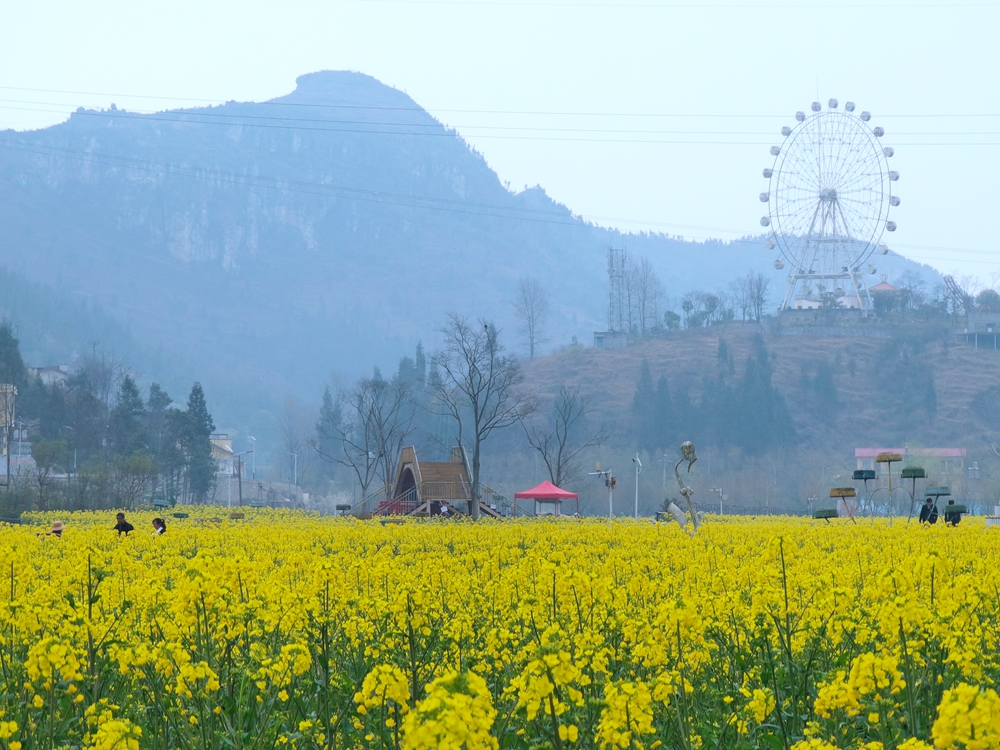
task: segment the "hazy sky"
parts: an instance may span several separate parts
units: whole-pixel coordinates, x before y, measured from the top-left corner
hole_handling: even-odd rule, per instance
[[[149,110],[229,100],[263,100],[291,91],[296,75],[322,69],[360,70],[404,91],[475,144],[502,179],[517,187],[539,184],[575,211],[602,224],[695,237],[729,238],[760,231],[762,169],[772,161],[767,148],[781,143],[780,128],[816,99],[853,100],[887,131],[883,141],[896,149],[891,166],[901,172],[893,249],[947,271],[977,275],[989,285],[1000,267],[996,224],[1000,154],[1000,50],[996,41],[1000,4],[932,2],[678,2],[479,2],[396,0],[241,2],[60,2],[0,0],[0,127],[31,128],[53,124],[80,105]],[[39,89],[102,93],[51,93]]]

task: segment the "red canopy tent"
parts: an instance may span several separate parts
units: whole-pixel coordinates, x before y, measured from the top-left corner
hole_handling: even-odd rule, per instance
[[[577,500],[577,512],[579,511],[578,494],[561,489],[550,482],[546,480],[532,489],[521,492],[515,493],[515,499],[532,499],[536,501],[536,510],[538,501],[546,501],[555,503],[555,515],[559,515],[559,505],[561,501],[573,499]]]

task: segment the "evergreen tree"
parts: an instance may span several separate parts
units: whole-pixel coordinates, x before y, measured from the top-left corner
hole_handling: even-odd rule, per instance
[[[643,359],[632,406],[633,427],[636,440],[640,447],[650,449],[655,447],[655,421],[654,412],[656,400],[656,393],[651,374],[648,360]]]
[[[835,415],[839,407],[839,400],[832,368],[829,363],[824,360],[819,363],[816,375],[811,381],[814,401],[817,410],[822,416],[829,417]]]
[[[925,381],[924,392],[923,406],[927,413],[929,418],[933,418],[936,414],[937,406],[937,401],[936,390],[933,377],[933,373],[928,369]]]
[[[324,391],[319,417],[316,427],[317,437],[316,447],[321,456],[325,458],[328,463],[338,459],[342,450],[342,442],[338,437],[343,424],[343,416],[340,398],[334,399],[328,386]]]
[[[675,419],[674,441],[692,440],[696,437],[695,430],[697,419],[697,410],[691,399],[688,387],[682,384],[677,387],[673,401],[673,407]],[[671,443],[670,448],[676,447]]]
[[[657,382],[653,411],[653,418],[655,447],[662,449],[674,443],[676,432],[676,418],[666,375],[662,375]]]
[[[155,382],[150,385],[146,406],[146,420],[147,444],[156,461],[161,462],[164,453],[167,424],[166,415],[171,403],[171,397]]]
[[[205,502],[213,486],[215,475],[215,463],[212,456],[211,434],[216,429],[206,404],[204,392],[200,383],[195,382],[189,396],[184,427],[184,445],[187,462],[189,489],[196,502]]]
[[[422,342],[417,343],[415,357],[415,365],[417,386],[419,390],[424,390],[426,385],[427,371],[427,361]]]
[[[769,356],[762,337],[758,335],[754,337],[751,354],[748,358],[745,373],[734,390],[732,441],[749,453],[758,453],[771,448],[789,444],[795,439],[795,430],[784,397],[772,384],[772,370]]]
[[[0,324],[0,383],[12,383],[21,391],[27,381],[27,372],[19,348],[19,341],[15,335],[12,324],[7,320],[3,320]]]
[[[716,379],[705,378],[703,382],[702,396],[697,415],[697,423],[691,426],[693,434],[699,437],[705,436],[719,444],[731,444],[736,442],[735,429],[737,423],[735,417],[736,407],[732,390],[721,374]]]
[[[109,436],[112,454],[118,456],[128,456],[138,451],[143,451],[148,447],[146,423],[146,411],[141,394],[134,380],[129,374],[121,380],[116,406],[112,409]]]

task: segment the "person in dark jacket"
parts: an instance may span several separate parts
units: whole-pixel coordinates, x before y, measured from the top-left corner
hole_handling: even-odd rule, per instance
[[[948,505],[945,510],[945,514],[944,519],[946,524],[953,526],[957,525],[961,520],[962,513],[953,510],[954,502],[953,500],[949,500]]]
[[[921,523],[935,524],[938,519],[938,510],[934,502],[933,498],[928,497],[924,505],[922,506],[919,519]]]
[[[157,517],[152,520],[152,524],[154,529],[152,536],[161,535],[166,532],[166,524],[162,518]]]
[[[127,536],[129,532],[134,531],[134,526],[127,522],[124,513],[119,512],[116,517],[116,524],[114,528],[118,533],[119,537],[123,532]]]

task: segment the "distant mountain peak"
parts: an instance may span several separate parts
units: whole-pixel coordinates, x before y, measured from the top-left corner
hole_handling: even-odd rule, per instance
[[[359,72],[323,70],[297,76],[295,90],[289,94],[269,101],[279,103],[312,104],[330,104],[368,106],[390,106],[420,108],[408,95],[383,83],[374,77]]]

